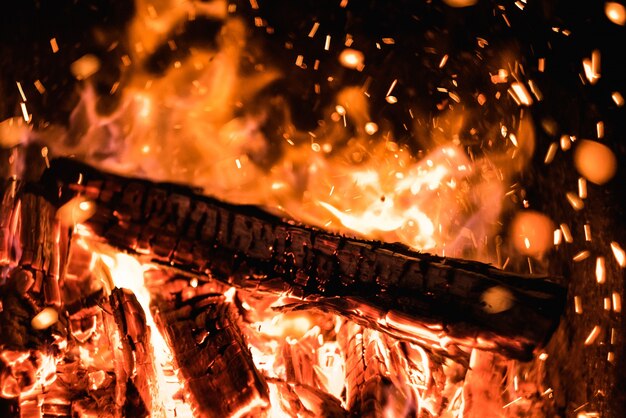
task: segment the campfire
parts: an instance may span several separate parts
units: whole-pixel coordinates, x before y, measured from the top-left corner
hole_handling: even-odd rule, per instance
[[[418,25],[421,32],[406,36],[384,24],[382,37],[367,34],[375,12],[345,0],[326,6],[329,13],[289,21],[295,11],[260,2],[137,1],[123,25],[93,28],[96,50],[71,56],[68,68],[76,82],[76,99],[64,122],[48,121],[33,109],[56,88],[43,79],[15,81],[19,114],[0,122],[0,411],[6,416],[49,417],[413,416],[418,417],[615,416],[623,391],[615,387],[622,362],[621,307],[625,261],[621,231],[607,232],[616,211],[599,195],[612,192],[621,167],[609,137],[616,131],[609,117],[624,104],[621,93],[606,84],[600,47],[590,49],[574,74],[583,89],[600,88],[609,110],[595,112],[592,130],[568,131],[550,106],[558,90],[549,84],[551,51],[510,41],[520,35],[518,26],[540,22],[538,11],[524,1],[487,8],[482,2],[451,0],[408,7],[403,1],[391,8],[392,23]],[[495,15],[499,38],[474,36],[471,47],[456,39],[459,17]],[[602,11],[603,25],[624,26],[624,6],[609,2]],[[386,73],[408,50],[420,84],[401,71]],[[571,165],[558,188],[546,177],[566,162]],[[60,56],[67,44],[53,35],[47,41],[51,56]],[[560,43],[572,33],[566,26],[546,28]],[[598,368],[606,373],[587,383],[588,367]],[[546,183],[560,195],[545,197]],[[585,358],[590,365],[571,364]]]

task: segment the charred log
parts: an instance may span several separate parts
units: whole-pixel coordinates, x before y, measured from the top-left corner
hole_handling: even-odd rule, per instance
[[[150,411],[157,408],[151,404],[156,395],[156,373],[154,367],[154,360],[150,338],[150,329],[146,324],[146,319],[144,311],[133,293],[126,289],[114,288],[109,298],[116,324],[122,335],[121,341],[123,352],[127,354],[125,363],[126,374],[129,378],[126,384],[126,398],[125,410],[134,411],[133,416],[150,415]]]
[[[351,417],[377,417],[389,414],[394,415],[407,415],[407,412],[416,408],[415,400],[406,398],[408,392],[403,392],[393,384],[389,377],[389,370],[381,353],[377,346],[376,332],[347,322],[342,328],[339,335],[342,346],[346,348],[345,352],[346,358],[346,403]]]
[[[165,292],[163,296],[156,299],[153,306],[153,315],[158,326],[172,350],[179,377],[187,390],[195,416],[204,417],[257,416],[269,407],[268,385],[255,367],[251,356],[237,323],[237,315],[231,303],[225,300],[224,295],[203,295],[184,301],[184,295]]]
[[[148,254],[151,259],[195,274],[208,275],[226,283],[269,291],[287,293],[404,338],[412,339],[454,354],[455,346],[495,350],[518,359],[529,359],[537,346],[545,343],[558,323],[564,305],[565,289],[547,277],[513,275],[481,263],[434,256],[413,251],[402,245],[368,241],[336,235],[275,217],[255,207],[231,205],[199,194],[197,190],[170,184],[160,184],[108,174],[73,160],[55,160],[41,179],[50,199],[59,205],[79,194],[96,202],[97,212],[86,222],[95,234],[117,248],[139,254]],[[484,294],[494,288],[501,290],[513,304],[502,312],[490,313],[485,310]]]

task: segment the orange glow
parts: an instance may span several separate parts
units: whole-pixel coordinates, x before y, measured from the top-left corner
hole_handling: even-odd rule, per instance
[[[56,216],[63,225],[72,227],[85,221],[95,214],[96,210],[96,206],[95,203],[83,197],[75,197],[57,210]]]
[[[574,163],[576,168],[582,176],[593,183],[601,185],[610,180],[615,174],[617,166],[616,158],[613,152],[606,146],[598,142],[589,140],[581,140],[574,152]]]
[[[87,54],[72,63],[70,67],[70,70],[75,77],[79,80],[83,80],[88,78],[92,75],[96,73],[100,68],[100,63],[99,59],[95,55]]]
[[[20,117],[11,117],[0,122],[0,146],[7,148],[10,148],[24,142],[30,130],[28,126],[25,122],[25,119]]]
[[[511,227],[510,232],[515,248],[523,254],[536,256],[541,254],[548,250],[556,241],[553,234],[554,226],[553,222],[545,215],[541,213],[533,211],[526,211],[518,214],[513,221]]]
[[[601,284],[605,283],[606,279],[606,273],[605,258],[603,257],[597,257],[596,262],[596,266],[595,271],[596,279],[599,284]]]
[[[362,70],[364,67],[364,54],[360,51],[351,48],[347,48],[342,51],[339,56],[339,61],[344,67],[352,69]]]
[[[40,330],[46,329],[55,324],[58,320],[58,312],[54,308],[48,307],[42,310],[36,315],[35,315],[31,321],[31,325],[33,329]]]
[[[448,6],[460,8],[465,7],[471,6],[475,5],[478,1],[479,0],[444,0],[444,1]]]
[[[626,267],[626,253],[618,243],[614,241],[615,242],[611,242],[611,248],[615,259],[619,266],[623,268]]]
[[[622,26],[626,25],[626,11],[625,6],[621,4],[616,2],[606,2],[605,5],[605,13],[609,20],[615,24]]]

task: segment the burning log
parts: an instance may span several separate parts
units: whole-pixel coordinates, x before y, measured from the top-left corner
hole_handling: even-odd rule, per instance
[[[119,249],[148,256],[152,261],[176,267],[194,274],[207,275],[229,284],[299,297],[301,301],[291,308],[316,307],[332,310],[364,325],[455,355],[460,353],[459,346],[497,351],[514,358],[529,359],[536,347],[545,343],[558,323],[565,299],[565,288],[545,277],[513,275],[482,263],[434,256],[416,252],[402,245],[368,241],[336,235],[278,218],[255,207],[231,205],[199,194],[197,190],[171,184],[161,184],[104,173],[72,159],[54,160],[41,179],[49,200],[62,204],[77,196],[94,201],[98,209],[86,223],[95,234]]]
[[[0,295],[0,393],[1,397],[18,399],[21,411],[37,407],[37,394],[56,380],[56,363],[67,349],[67,338],[66,319],[57,311],[61,304],[59,281],[65,258],[67,241],[60,236],[61,227],[54,219],[55,207],[35,192],[37,184],[28,190],[23,190],[17,180],[12,179],[0,183]]]
[[[231,303],[222,294],[202,295],[181,301],[183,294],[165,292],[163,296],[157,296],[153,303],[153,315],[158,326],[172,350],[175,364],[184,387],[187,389],[195,416],[208,417],[257,416],[269,407],[269,400],[267,384],[256,368],[238,325],[237,315]]]
[[[135,295],[127,289],[114,288],[109,298],[116,325],[121,334],[121,342],[123,357],[121,363],[124,369],[126,392],[124,399],[128,402],[136,405],[126,405],[126,409],[133,407],[136,415],[141,414],[146,415],[157,408],[152,405],[156,390],[156,373],[154,369],[154,361],[150,339],[150,329],[146,324],[145,314]],[[139,396],[128,396],[129,389],[137,391]]]
[[[389,377],[390,375],[380,351],[378,349],[376,339],[373,335],[376,331],[365,329],[355,324],[347,323],[341,330],[342,345],[346,348],[346,390],[347,406],[351,416],[366,417],[377,417],[387,415],[395,408],[401,408],[391,415],[406,415],[410,401],[405,398],[407,394],[402,392],[399,388],[395,387]]]

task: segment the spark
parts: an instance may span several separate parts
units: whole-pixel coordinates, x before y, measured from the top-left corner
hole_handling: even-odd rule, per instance
[[[525,106],[530,106],[533,102],[533,100],[525,86],[519,82],[515,82],[511,84],[511,89],[509,89],[509,92],[517,103]]]
[[[590,251],[586,250],[585,250],[578,253],[573,257],[573,261],[578,262],[582,261],[586,259],[590,256]]]
[[[315,35],[320,25],[319,22],[314,22],[314,23],[308,35],[309,38],[313,38]]]
[[[585,224],[584,227],[585,240],[588,242],[592,241],[591,230],[591,228],[589,224]]]
[[[545,70],[545,58],[539,58],[538,61],[538,71],[540,72],[544,72]]]
[[[581,177],[578,180],[578,196],[582,199],[588,198],[587,197],[587,183],[585,178]]]
[[[596,123],[597,137],[599,139],[603,138],[604,136],[604,122],[600,121]]]
[[[324,50],[329,51],[330,47],[331,39],[331,35],[327,35],[325,39],[325,43]]]
[[[603,302],[604,310],[609,311],[611,310],[611,298],[607,297],[606,296],[603,300]]]
[[[386,94],[386,97],[390,96],[397,83],[397,81],[399,80],[395,79],[394,80],[390,86]]]
[[[613,363],[615,359],[615,356],[614,352],[608,352],[607,357],[607,361]]]
[[[22,101],[25,102],[27,101],[27,99],[25,95],[20,82],[18,81],[16,81],[17,87],[22,98]]]
[[[554,229],[554,241],[553,239],[554,246],[557,246],[561,244],[562,240],[562,232],[560,229],[556,229],[555,231]]]
[[[562,135],[560,138],[560,145],[562,150],[565,151],[569,150],[571,147],[571,140],[569,136],[567,135]]]
[[[543,95],[538,86],[534,81],[530,80],[528,80],[529,88],[530,86],[531,91],[537,100],[537,101],[541,101],[543,99]]]
[[[584,208],[584,203],[580,197],[574,193],[572,192],[566,192],[566,197],[568,201],[574,210],[578,211]]]
[[[596,324],[587,337],[584,343],[587,346],[593,344],[599,335],[601,331],[601,327],[597,325]]]
[[[544,159],[544,164],[549,164],[553,161],[555,156],[558,149],[558,145],[556,142],[552,142],[554,143],[551,143]]]
[[[572,243],[573,242],[573,238],[569,227],[567,224],[563,223],[561,223],[560,226],[561,232],[562,230],[564,240],[568,243]]]
[[[591,59],[587,58],[583,59],[583,67],[585,76],[591,85],[595,84],[600,77],[600,64],[601,56],[599,50],[594,50],[591,55]]]
[[[596,260],[595,276],[596,276],[597,283],[601,284],[605,283],[606,279],[606,275],[605,258],[601,256],[599,256]]]
[[[624,105],[624,99],[620,92],[615,91],[615,92],[612,93],[612,99],[617,106],[620,107]]]
[[[372,122],[367,122],[365,125],[365,131],[368,135],[372,135],[376,133],[378,130],[378,126],[376,123]]]
[[[387,96],[385,99],[388,103],[393,104],[397,103],[398,100],[397,99],[395,96]]]
[[[448,60],[448,54],[445,54],[442,58],[439,64],[439,68],[443,68],[446,64]]]
[[[507,408],[512,405],[518,402],[524,398],[521,396],[508,403],[502,407],[503,409]]]
[[[360,51],[351,48],[347,48],[342,51],[339,56],[339,60],[342,65],[347,68],[353,69],[362,70],[364,66],[364,54]]]
[[[121,58],[122,64],[127,67],[131,65],[132,62],[131,61],[130,57],[127,55],[123,55]]]
[[[613,311],[617,313],[620,313],[621,311],[621,297],[619,293],[617,292],[612,292],[612,299]]]
[[[56,38],[51,38],[50,41],[51,48],[53,52],[53,53],[57,53],[59,50],[59,49]]]
[[[34,85],[37,90],[40,94],[44,94],[46,90],[44,86],[39,79],[34,82]]]
[[[298,55],[296,59],[295,64],[298,67],[302,67],[303,63],[304,57],[303,55]]]
[[[31,115],[28,112],[25,101],[20,103],[20,104],[23,116],[24,119],[26,123],[30,123],[31,119]]]
[[[614,241],[610,244],[615,259],[620,267],[622,268],[626,267],[626,253],[622,248],[619,243],[618,243]]]
[[[252,9],[254,10],[258,10],[259,8],[259,6],[257,0],[250,0],[250,4]]]
[[[580,314],[584,313],[583,312],[583,309],[581,297],[580,296],[576,296],[575,295],[574,300],[575,313]]]

